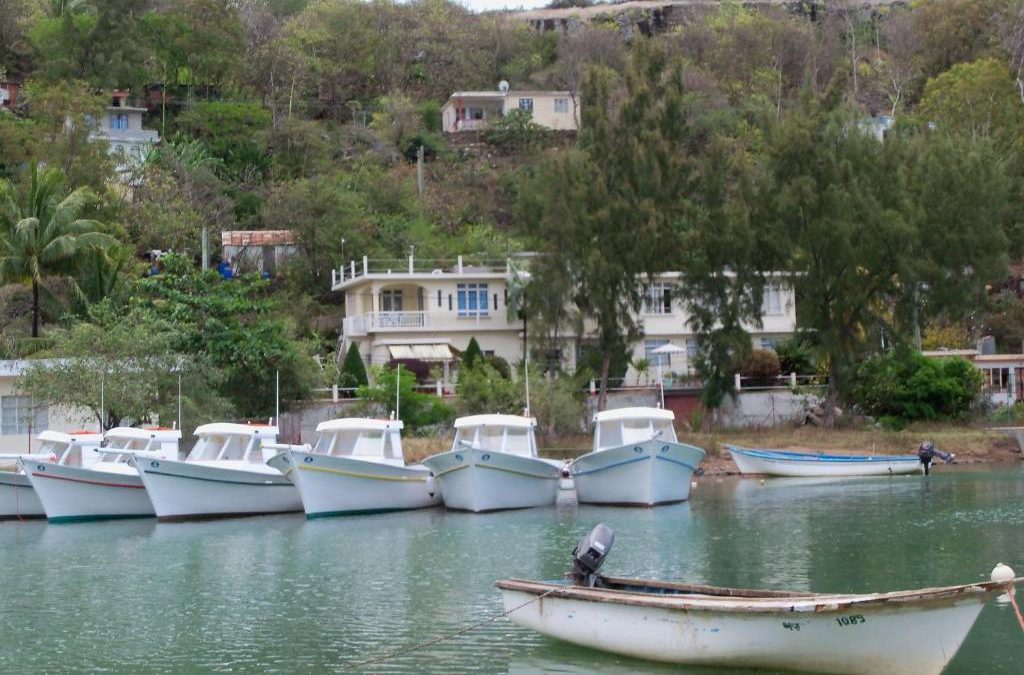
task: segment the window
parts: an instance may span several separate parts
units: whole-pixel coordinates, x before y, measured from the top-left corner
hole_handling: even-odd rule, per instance
[[[480,284],[472,283],[470,284],[457,284],[458,316],[463,317],[488,316],[488,284]]]
[[[403,310],[403,295],[401,290],[383,290],[380,297],[381,303],[381,311],[386,312],[399,312]]]
[[[762,304],[762,313],[765,315],[778,315],[783,314],[782,289],[781,285],[777,282],[770,282],[765,286]]]
[[[115,113],[110,115],[110,128],[114,130],[128,130],[129,128],[127,114],[121,113]]]
[[[565,98],[554,98],[554,112],[557,114],[567,114],[569,111],[569,99]]]
[[[644,304],[644,312],[648,314],[672,314],[672,304],[671,285],[663,282],[658,282],[649,285],[645,291]]]
[[[761,337],[760,340],[760,349],[763,350],[775,351],[778,342],[777,338],[771,337]]]
[[[1009,368],[995,368],[991,369],[987,369],[988,381],[989,387],[996,391],[1005,391],[1009,390],[1010,382],[1010,373]]]
[[[518,109],[528,112],[532,115],[534,108],[534,102],[532,98],[519,98],[518,101]]]
[[[39,432],[48,429],[48,410],[45,405],[33,406],[31,397],[23,396],[2,396],[0,400],[0,435],[19,435]]]
[[[686,353],[687,361],[692,364],[698,356],[698,352],[699,346],[696,338],[688,338],[686,341]]]
[[[669,354],[654,354],[653,351],[669,343],[668,339],[659,339],[657,340],[644,340],[645,353],[645,357],[651,366],[656,368],[659,364],[664,367],[669,367]]]

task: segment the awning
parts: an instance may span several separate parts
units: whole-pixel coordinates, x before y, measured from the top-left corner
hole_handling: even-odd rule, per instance
[[[453,359],[453,355],[450,348],[447,344],[415,344],[413,345],[389,345],[388,348],[392,358],[397,360],[404,359],[412,359],[424,361],[444,361]]]

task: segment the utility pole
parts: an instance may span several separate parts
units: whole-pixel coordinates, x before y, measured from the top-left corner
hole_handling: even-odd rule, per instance
[[[202,250],[202,269],[205,271],[209,269],[210,265],[209,236],[209,230],[208,226],[204,225],[202,232],[201,246]]]

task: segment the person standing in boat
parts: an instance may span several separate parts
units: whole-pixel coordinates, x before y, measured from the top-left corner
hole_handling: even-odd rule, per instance
[[[932,441],[923,441],[918,449],[917,454],[923,466],[926,475],[930,474],[930,467],[933,460],[937,457],[947,463],[953,463],[955,457],[955,453],[945,453],[937,449]]]

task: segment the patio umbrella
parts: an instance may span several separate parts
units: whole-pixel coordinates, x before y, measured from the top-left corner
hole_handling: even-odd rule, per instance
[[[668,356],[669,365],[671,365],[671,356],[675,354],[687,352],[686,348],[677,345],[671,342],[669,342],[664,345],[652,350],[650,353],[659,356],[664,355]],[[664,384],[662,370],[662,363],[660,357],[658,360],[658,369],[659,385],[661,406],[663,409],[665,405],[664,396]]]

